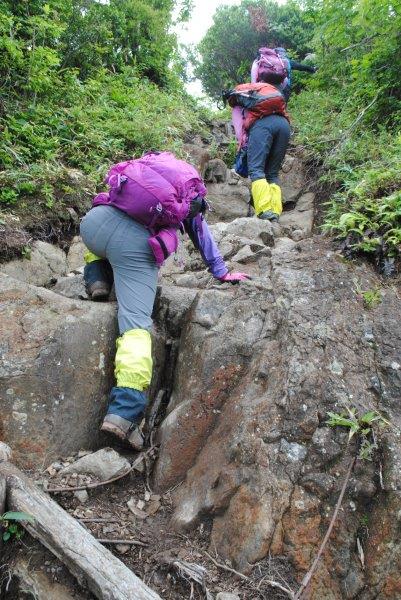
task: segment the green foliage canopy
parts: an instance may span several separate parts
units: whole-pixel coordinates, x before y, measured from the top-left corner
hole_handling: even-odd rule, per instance
[[[155,82],[164,85],[170,77],[169,65],[176,47],[176,38],[170,32],[174,0],[110,0],[106,3],[91,0],[0,0],[0,73],[5,89],[18,89],[20,85],[25,90],[47,93],[54,82],[54,74],[60,69],[76,68],[81,79],[87,78],[103,68],[115,73],[120,72],[127,66],[135,67],[138,72]],[[190,1],[184,0],[184,6]]]
[[[375,115],[375,121],[401,123],[401,82],[400,78],[401,56],[401,0],[343,0],[339,2],[332,0],[325,0],[316,18],[315,46],[319,56],[320,73],[319,87],[326,90],[335,88],[338,92],[344,89],[349,97],[348,108],[351,100],[353,111],[363,108],[369,100],[375,100],[371,115]]]
[[[168,73],[168,63],[175,47],[175,37],[168,32],[171,22],[171,14],[174,4],[173,0],[112,0],[107,4],[99,4],[98,2],[81,0],[81,2],[74,2],[68,24],[61,41],[64,46],[63,67],[75,67],[79,70],[81,77],[85,77],[102,67],[118,73],[127,65],[136,65],[142,73],[159,84],[164,83]]]

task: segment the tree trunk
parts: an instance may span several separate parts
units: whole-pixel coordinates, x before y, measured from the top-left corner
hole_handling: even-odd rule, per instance
[[[23,511],[33,516],[36,522],[23,524],[29,533],[37,539],[61,560],[84,587],[88,587],[96,597],[102,600],[161,600],[160,596],[150,589],[129,569],[108,550],[103,546],[74,519],[46,494],[35,486],[25,475],[9,462],[0,462],[0,482],[4,479],[7,483],[7,510]]]

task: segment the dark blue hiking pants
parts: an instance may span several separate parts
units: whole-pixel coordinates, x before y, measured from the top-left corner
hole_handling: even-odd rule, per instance
[[[254,181],[265,178],[270,183],[278,183],[279,179],[279,171],[283,162],[289,142],[291,133],[289,124],[287,119],[280,115],[270,115],[257,120],[251,127],[249,132],[248,147],[248,170],[251,181]]]

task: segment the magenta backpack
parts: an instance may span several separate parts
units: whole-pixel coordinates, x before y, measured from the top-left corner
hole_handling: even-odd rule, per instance
[[[288,75],[285,62],[274,49],[263,47],[259,49],[259,57],[256,61],[257,69],[256,82],[264,81],[275,84],[281,83]]]
[[[109,192],[98,194],[93,201],[93,206],[104,204],[112,205],[121,210],[154,232],[167,227],[177,227],[188,215],[191,200],[199,195],[203,197],[208,193],[199,174],[193,166],[176,158],[171,152],[150,152],[138,159],[131,160],[116,164],[109,171],[105,179],[109,187]]]

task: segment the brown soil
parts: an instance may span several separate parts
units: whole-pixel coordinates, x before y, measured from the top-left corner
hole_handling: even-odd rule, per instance
[[[185,579],[173,562],[184,561],[203,567],[206,571],[205,585],[214,596],[220,591],[236,593],[243,600],[256,600],[262,598],[277,600],[288,597],[282,592],[271,588],[264,580],[271,579],[293,589],[297,588],[287,561],[283,558],[266,559],[255,565],[249,581],[243,581],[237,575],[216,566],[206,553],[212,555],[218,563],[225,563],[209,546],[210,526],[208,522],[203,522],[194,530],[185,535],[173,531],[169,525],[172,512],[172,489],[160,497],[160,506],[154,514],[143,519],[133,514],[126,503],[133,498],[135,506],[142,501],[144,505],[143,511],[148,511],[152,502],[157,508],[157,498],[150,489],[150,474],[135,472],[117,482],[88,491],[90,497],[84,505],[71,493],[52,494],[53,498],[68,512],[77,519],[83,519],[82,524],[98,539],[138,540],[145,544],[143,547],[134,545],[124,547],[116,544],[105,544],[110,550],[165,600],[206,599],[205,592],[198,583]],[[36,480],[49,481],[49,487],[57,487],[61,479],[57,475],[52,477],[43,472],[36,474]],[[56,567],[50,562],[50,574],[62,582],[63,566],[57,561]],[[5,600],[22,600],[23,596],[4,596]],[[131,461],[136,455],[127,451],[125,455]],[[100,523],[84,519],[103,519]],[[23,553],[35,553],[27,547]]]
[[[80,219],[90,207],[90,200],[85,197],[71,201],[58,200],[54,207],[48,208],[39,201],[32,200],[28,209],[25,204],[16,207],[11,211],[0,211],[0,263],[14,258],[23,256],[25,251],[34,241],[39,240],[58,245],[63,249],[67,248],[72,237],[78,233]]]

